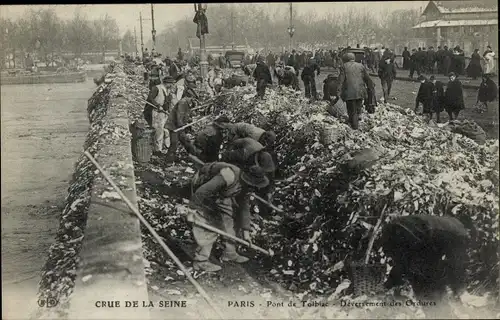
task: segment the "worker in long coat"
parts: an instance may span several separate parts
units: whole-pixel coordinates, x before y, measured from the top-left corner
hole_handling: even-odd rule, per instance
[[[423,109],[422,113],[430,118],[432,112],[433,92],[433,86],[432,82],[428,81],[426,77],[421,74],[418,79],[421,83],[417,95],[415,103],[415,112],[417,112],[418,107],[420,103],[423,105]]]
[[[404,277],[410,281],[417,298],[438,299],[446,294],[446,288],[448,284],[457,297],[464,291],[466,278],[465,265],[467,258],[466,248],[469,237],[469,232],[457,218],[443,216],[421,215],[414,215],[395,218],[383,228],[381,238],[382,247],[385,255],[392,259],[392,268],[385,284],[387,288],[402,285]]]
[[[446,88],[445,95],[445,109],[449,116],[449,120],[456,120],[461,110],[465,109],[462,84],[458,79],[456,74],[452,72],[449,75],[449,81]]]
[[[206,163],[195,175],[192,180],[192,193],[187,220],[194,223],[192,229],[194,238],[197,244],[193,265],[194,269],[210,272],[215,272],[221,270],[220,266],[209,261],[213,245],[219,235],[200,226],[196,222],[208,224],[231,235],[236,236],[238,228],[242,230],[243,240],[252,241],[250,233],[251,227],[249,196],[252,190],[266,187],[270,182],[260,167],[253,166],[245,170],[224,162]],[[247,257],[238,254],[235,242],[226,239],[224,252],[221,261],[232,261],[238,263],[244,263],[248,261]]]
[[[362,110],[363,100],[368,98],[368,88],[374,92],[375,85],[370,77],[366,68],[361,63],[355,62],[355,57],[353,53],[347,53],[344,57],[345,62],[340,69],[339,82],[339,86],[337,92],[337,97],[339,97],[346,102],[347,109],[349,120],[349,124],[354,130],[358,129],[358,124]]]

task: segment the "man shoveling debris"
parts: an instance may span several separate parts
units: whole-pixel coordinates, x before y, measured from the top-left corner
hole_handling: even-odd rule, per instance
[[[185,97],[180,100],[173,108],[170,113],[165,127],[169,130],[170,141],[170,145],[166,157],[166,161],[171,162],[175,161],[175,155],[177,148],[179,140],[189,154],[195,154],[194,148],[192,144],[189,140],[186,135],[186,130],[181,130],[177,132],[174,130],[181,128],[186,124],[190,122],[190,110],[194,107],[196,103],[195,99],[189,97]]]
[[[192,195],[190,203],[190,207],[187,218],[189,222],[197,221],[214,226],[225,231],[234,237],[236,233],[235,228],[243,229],[243,239],[251,243],[249,199],[250,189],[259,189],[265,187],[270,183],[261,167],[255,166],[242,170],[235,166],[224,162],[207,163],[196,173],[192,180]],[[210,272],[221,271],[221,267],[208,261],[213,245],[217,238],[217,234],[199,226],[195,223],[193,227],[193,236],[198,245],[196,250],[193,267],[197,270],[202,270]],[[247,262],[248,258],[238,254],[234,242],[226,240],[224,253],[222,257],[222,261],[233,261],[239,263]]]

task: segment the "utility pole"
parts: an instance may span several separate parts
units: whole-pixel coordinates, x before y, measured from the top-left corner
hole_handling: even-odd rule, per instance
[[[144,55],[144,50],[143,33],[143,27],[142,18],[142,14],[140,11],[140,27],[141,43],[141,57],[145,56]]]
[[[137,58],[138,55],[138,50],[137,41],[136,26],[134,26],[134,38],[135,50],[135,54]]]
[[[290,40],[289,44],[290,48],[289,50],[291,51],[293,46],[293,35],[295,30],[293,26],[293,16],[292,18],[293,12],[293,3],[290,3],[289,6],[290,16],[290,20],[289,25],[288,32],[290,36]]]
[[[232,40],[232,44],[231,46],[233,51],[235,50],[234,33],[234,4],[235,3],[231,4],[231,30]]]
[[[152,50],[156,50],[156,32],[154,22],[154,7],[152,3],[151,6],[151,11],[152,29],[152,36],[153,46]]]

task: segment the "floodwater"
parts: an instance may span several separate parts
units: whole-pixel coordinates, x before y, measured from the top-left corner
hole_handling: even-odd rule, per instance
[[[54,242],[59,223],[59,215],[62,211],[70,180],[74,171],[74,165],[82,152],[82,148],[89,125],[87,115],[87,101],[97,88],[91,79],[83,83],[66,84],[13,85],[1,86],[1,190],[2,284],[2,319],[27,319],[36,306],[36,295],[42,269],[47,259],[49,246]]]

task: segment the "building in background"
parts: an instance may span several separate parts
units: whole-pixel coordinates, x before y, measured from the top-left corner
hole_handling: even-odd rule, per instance
[[[454,47],[458,45],[465,51],[466,55],[470,56],[474,49],[479,49],[481,53],[485,50],[487,45],[491,45],[494,50],[498,49],[498,2],[495,0],[460,0],[458,1],[429,1],[422,13],[422,22],[413,27],[416,38],[420,39],[427,47],[432,46],[443,46]]]

